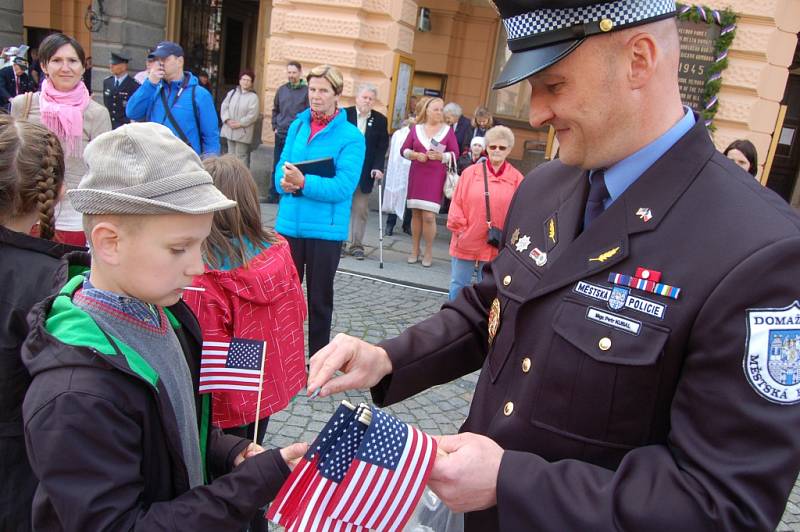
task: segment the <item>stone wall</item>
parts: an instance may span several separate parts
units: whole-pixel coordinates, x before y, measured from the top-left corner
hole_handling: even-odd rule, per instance
[[[111,52],[120,53],[131,58],[129,69],[131,76],[145,68],[145,61],[148,50],[165,38],[165,33],[167,10],[166,0],[104,0],[105,22],[98,32],[92,34],[92,53],[94,65],[92,81],[95,97],[102,96],[102,80],[111,74],[108,69]],[[97,10],[96,0],[94,8]]]
[[[718,129],[713,136],[718,149],[724,149],[733,139],[746,138],[752,141],[758,150],[759,167],[759,178],[761,177],[788,77],[788,68],[791,64],[800,28],[800,0],[711,0],[706,5],[718,9],[729,7],[739,15],[737,33],[729,53],[729,65],[722,75],[722,87],[719,94],[720,106],[714,122]]]
[[[413,0],[273,0],[270,28],[264,72],[265,90],[262,96],[262,107],[265,113],[264,142],[273,142],[273,132],[269,126],[273,99],[277,89],[286,82],[285,65],[290,60],[300,61],[306,74],[314,66],[327,63],[340,69],[344,77],[344,90],[339,104],[343,106],[352,105],[358,85],[367,82],[378,88],[378,100],[375,109],[385,113],[388,105],[396,52],[412,53],[417,6]]]
[[[23,41],[23,0],[4,0],[0,5],[0,49],[10,46],[19,46]]]

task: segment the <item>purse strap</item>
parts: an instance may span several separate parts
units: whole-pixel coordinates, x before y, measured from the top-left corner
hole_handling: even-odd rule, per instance
[[[482,162],[485,192],[486,215],[487,221],[487,225],[491,228],[490,204],[489,191],[488,186],[487,163],[485,159]]]

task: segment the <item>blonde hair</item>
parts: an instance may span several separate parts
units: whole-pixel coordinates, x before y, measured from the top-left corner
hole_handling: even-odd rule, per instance
[[[226,258],[232,267],[246,266],[250,259],[245,241],[249,242],[259,252],[267,247],[264,242],[275,243],[279,240],[274,232],[263,228],[256,184],[249,169],[235,156],[229,154],[223,156],[206,158],[203,162],[204,168],[212,176],[214,185],[228,198],[237,202],[236,208],[215,211],[211,231],[204,244],[204,261],[213,268],[219,268]]]
[[[419,100],[416,106],[416,110],[415,117],[416,124],[426,124],[428,117],[428,110],[431,104],[437,101],[441,102],[444,105],[442,98],[436,97],[424,97]]]
[[[9,220],[38,210],[40,229],[39,233],[42,238],[52,239],[55,234],[54,212],[64,180],[65,170],[63,149],[57,137],[42,125],[16,119],[10,115],[2,114],[0,118],[0,222],[4,223]]]
[[[473,128],[480,127],[477,122],[479,118],[484,118],[488,119],[488,123],[486,129],[493,127],[494,123],[493,117],[490,111],[486,107],[480,106],[476,108],[473,119],[471,124]]]
[[[515,143],[515,137],[511,129],[502,125],[497,125],[487,131],[484,136],[485,143],[487,146],[494,141],[502,139],[508,143],[509,150],[512,149]]]
[[[325,65],[320,65],[314,68],[307,74],[306,79],[308,83],[311,78],[322,78],[329,82],[332,87],[335,94],[337,95],[341,95],[344,83],[342,73],[336,68],[330,65],[323,64]]]

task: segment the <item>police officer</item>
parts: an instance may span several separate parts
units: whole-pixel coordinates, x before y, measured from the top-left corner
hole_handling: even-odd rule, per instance
[[[128,66],[129,58],[117,53],[111,53],[110,70],[112,75],[104,79],[103,84],[103,93],[104,103],[108,110],[112,121],[112,129],[131,122],[125,111],[128,99],[141,85],[128,75]]]
[[[800,219],[786,203],[716,151],[702,118],[681,104],[678,86],[679,44],[672,0],[497,1],[512,54],[494,87],[531,84],[530,122],[534,127],[552,125],[560,142],[560,159],[539,167],[521,184],[510,207],[500,254],[485,270],[482,283],[467,289],[433,316],[377,347],[341,334],[312,358],[308,389],[325,395],[369,385],[378,404],[392,403],[482,367],[468,417],[459,435],[442,437],[429,485],[453,511],[465,511],[467,531],[662,530],[775,530],[800,468],[800,363],[794,349],[800,339],[800,310],[797,266],[800,262]]]

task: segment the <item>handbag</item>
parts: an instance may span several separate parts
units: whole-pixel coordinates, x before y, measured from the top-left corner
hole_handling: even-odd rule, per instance
[[[490,213],[490,204],[488,184],[487,165],[485,158],[482,162],[485,190],[486,215],[488,230],[487,244],[499,249],[502,236],[502,230],[492,225]]]
[[[452,152],[448,158],[447,173],[443,188],[443,192],[446,199],[452,199],[459,177]]]

